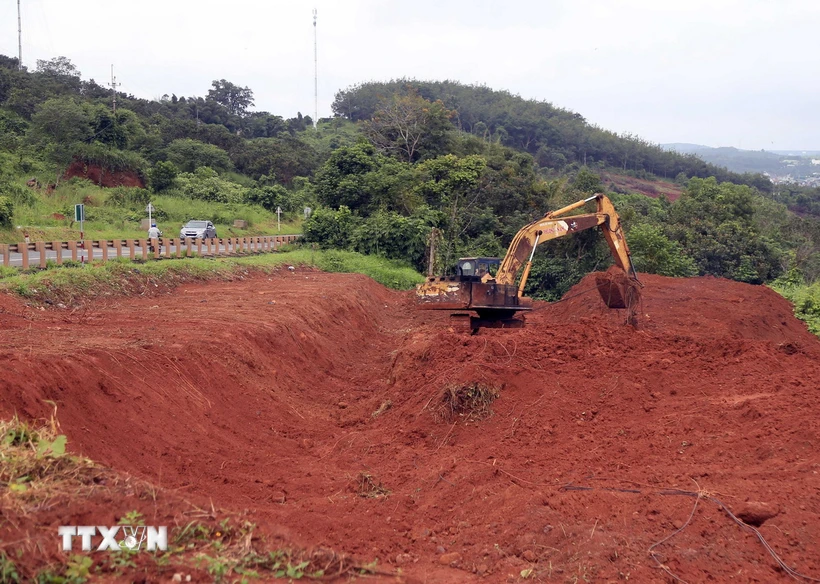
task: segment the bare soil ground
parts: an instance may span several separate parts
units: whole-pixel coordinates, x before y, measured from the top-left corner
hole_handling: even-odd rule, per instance
[[[100,186],[107,187],[112,187],[121,186],[145,188],[145,181],[135,172],[130,170],[120,171],[114,171],[106,170],[96,164],[91,164],[78,160],[74,160],[66,170],[62,177],[62,181],[75,177],[85,178]]]
[[[450,328],[446,314],[413,310],[412,294],[389,291],[363,276],[295,270],[230,282],[192,284],[130,298],[113,298],[73,310],[37,309],[0,296],[0,417],[48,418],[54,404],[70,450],[155,487],[153,514],[159,523],[182,499],[199,508],[221,508],[251,516],[261,530],[290,545],[331,548],[371,562],[405,582],[505,582],[526,579],[555,582],[672,582],[674,575],[686,581],[788,582],[792,579],[745,524],[755,526],[787,568],[820,579],[820,342],[792,315],[790,305],[771,290],[714,278],[675,279],[646,275],[638,329],[623,325],[624,313],[606,309],[594,290],[593,273],[557,304],[538,304],[523,330],[482,330],[477,336]],[[135,504],[113,498],[92,508],[50,507],[20,521],[0,523],[1,541],[32,541],[29,563],[57,554],[56,524],[108,524]],[[458,409],[451,400],[479,388],[497,389],[497,396]]]
[[[655,198],[663,194],[671,201],[677,200],[683,192],[683,187],[670,181],[662,180],[647,180],[609,172],[603,172],[601,177],[605,184],[609,185],[610,183],[616,187],[620,192],[639,193]]]

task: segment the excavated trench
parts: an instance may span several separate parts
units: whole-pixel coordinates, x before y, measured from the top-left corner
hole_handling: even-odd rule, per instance
[[[713,278],[675,279],[644,275],[638,329],[624,325],[624,311],[606,310],[598,294],[572,295],[597,287],[592,274],[569,293],[567,302],[536,307],[523,330],[482,330],[477,336],[449,328],[446,315],[413,311],[411,294],[388,291],[365,277],[299,270],[229,282],[185,285],[168,294],[113,300],[83,311],[34,310],[6,297],[0,303],[2,377],[0,415],[39,419],[50,416],[54,403],[70,448],[98,462],[219,508],[252,511],[261,527],[302,546],[322,545],[402,569],[411,581],[501,580],[526,570],[541,580],[663,580],[648,548],[683,526],[679,534],[653,549],[666,567],[685,580],[723,579],[740,573],[743,581],[784,581],[788,579],[754,536],[721,511],[713,499],[690,496],[707,493],[759,529],[783,560],[807,575],[820,576],[819,428],[820,344],[792,315],[788,303],[770,290]],[[690,523],[686,523],[695,502],[701,502]]]

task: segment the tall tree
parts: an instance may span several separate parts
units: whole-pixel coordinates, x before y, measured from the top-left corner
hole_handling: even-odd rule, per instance
[[[42,60],[38,59],[36,62],[36,72],[42,74],[60,77],[75,77],[79,78],[81,74],[77,67],[66,57],[61,56],[48,60]]]
[[[61,144],[68,144],[89,139],[92,135],[93,118],[88,105],[79,103],[72,97],[58,97],[49,99],[38,106],[32,118],[32,122],[30,138],[37,143],[54,142]]]
[[[406,186],[412,181],[412,169],[410,165],[385,156],[377,151],[370,143],[363,141],[352,146],[339,148],[333,152],[323,166],[316,172],[315,179],[316,191],[319,201],[323,204],[333,208],[345,206],[355,213],[367,214],[379,208],[390,209],[403,208],[412,206],[402,197],[410,187]]]
[[[316,151],[309,145],[295,137],[285,134],[279,138],[260,138],[246,141],[230,150],[230,155],[237,169],[255,179],[259,179],[263,175],[269,178],[274,177],[282,184],[290,184],[294,177],[311,175],[318,165]]]
[[[68,92],[74,93],[78,93],[82,85],[81,74],[75,65],[66,57],[60,56],[49,60],[37,60],[37,68],[34,76],[38,83],[40,92],[47,94],[56,94]]]
[[[417,187],[418,194],[432,207],[441,209],[443,216],[443,244],[438,250],[444,266],[448,267],[455,261],[462,238],[470,228],[472,223],[480,216],[480,205],[481,193],[477,188],[482,174],[486,167],[486,159],[477,155],[471,155],[461,158],[451,155],[447,155],[438,158],[427,160],[419,164],[419,171],[424,180]]]
[[[208,91],[208,99],[222,105],[233,115],[239,116],[243,116],[247,113],[247,108],[254,105],[253,94],[251,89],[247,87],[243,88],[223,79],[212,81],[212,89]]]
[[[407,162],[414,162],[424,154],[432,156],[445,153],[446,133],[452,126],[449,120],[453,113],[446,109],[441,101],[431,102],[414,93],[406,95],[393,95],[390,99],[383,101],[370,120],[365,123],[365,131],[370,140],[384,152],[394,155]]]

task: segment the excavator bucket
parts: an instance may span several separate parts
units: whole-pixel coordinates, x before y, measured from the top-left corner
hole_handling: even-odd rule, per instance
[[[640,300],[640,284],[633,278],[631,278],[619,268],[615,267],[596,277],[596,282],[598,290],[603,301],[609,308],[635,310]]]
[[[624,288],[616,282],[603,276],[597,276],[596,281],[601,298],[608,308],[623,309],[627,307],[626,298],[626,292]]]

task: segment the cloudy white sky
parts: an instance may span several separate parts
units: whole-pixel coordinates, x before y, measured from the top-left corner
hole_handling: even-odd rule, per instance
[[[336,90],[361,82],[396,78],[449,79],[485,85],[576,111],[593,123],[612,131],[632,133],[654,142],[686,142],[751,149],[820,149],[820,0],[201,0],[21,0],[24,64],[33,70],[37,60],[66,55],[88,79],[109,83],[111,63],[124,92],[153,99],[165,94],[206,95],[213,79],[225,79],[253,90],[257,109],[288,117],[314,112],[314,46],[312,10],[318,10],[319,116],[327,117]],[[0,54],[17,56],[17,0],[0,0]]]

